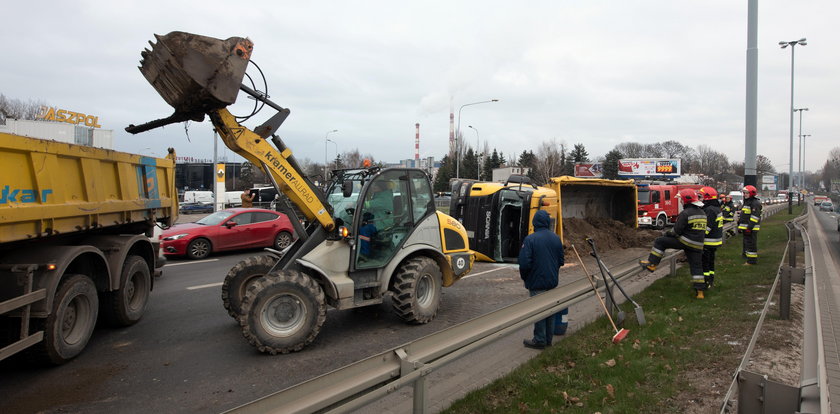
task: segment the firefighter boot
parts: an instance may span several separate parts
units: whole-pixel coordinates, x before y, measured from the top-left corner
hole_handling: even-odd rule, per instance
[[[695,289],[696,293],[695,299],[704,299],[704,292],[703,290]]]
[[[649,271],[649,272],[653,272],[656,270],[657,266],[658,265],[654,264],[647,260],[640,260],[639,263],[641,267]]]

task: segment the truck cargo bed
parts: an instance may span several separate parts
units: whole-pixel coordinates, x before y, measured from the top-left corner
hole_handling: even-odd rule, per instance
[[[0,244],[93,230],[118,232],[120,228],[150,221],[159,221],[166,225],[173,224],[177,217],[177,196],[174,192],[174,152],[170,152],[170,158],[161,159],[85,146],[0,133],[0,158],[3,162],[0,168]]]

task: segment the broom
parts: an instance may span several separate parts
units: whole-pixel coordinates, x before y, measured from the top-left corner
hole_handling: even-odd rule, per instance
[[[593,289],[594,293],[602,307],[609,321],[616,332],[611,341],[616,344],[625,338],[630,330],[623,328],[619,330],[612,318],[603,300],[598,292],[596,287],[574,245],[571,246],[577,258],[583,269],[585,274]]]

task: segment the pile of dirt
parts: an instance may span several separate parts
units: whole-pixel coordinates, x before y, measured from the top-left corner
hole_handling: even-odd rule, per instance
[[[590,248],[585,238],[593,238],[599,251],[642,247],[649,248],[655,238],[662,234],[658,231],[632,228],[619,221],[603,218],[589,218],[585,219],[575,218],[563,218],[563,241],[566,248],[574,244],[578,250]]]

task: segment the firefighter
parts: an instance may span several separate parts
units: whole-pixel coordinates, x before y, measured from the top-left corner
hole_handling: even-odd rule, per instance
[[[721,210],[720,203],[715,189],[707,186],[700,189],[699,194],[703,201],[704,205],[702,209],[706,215],[707,221],[702,258],[702,268],[705,282],[708,289],[714,286],[715,270],[715,260],[716,250],[723,244],[723,223],[724,219]]]
[[[701,208],[703,204],[698,198],[697,193],[691,189],[682,189],[678,195],[683,204],[683,210],[678,216],[673,229],[667,231],[664,236],[659,237],[655,240],[651,251],[647,260],[639,260],[641,266],[651,272],[655,271],[664,254],[666,249],[683,249],[689,264],[693,287],[695,291],[697,299],[703,299],[706,285],[703,273],[702,259],[707,222],[707,216]]]
[[[741,211],[738,220],[738,232],[743,234],[743,255],[746,259],[745,265],[753,265],[757,264],[758,256],[758,251],[757,242],[760,225],[762,209],[762,205],[760,201],[757,197],[757,189],[751,185],[746,185],[742,191],[745,197]]]
[[[724,224],[726,224],[734,222],[736,209],[731,196],[727,194],[720,194],[721,206],[721,211],[723,216]],[[736,234],[734,228],[730,228],[729,230],[726,230],[726,237],[732,237]]]

